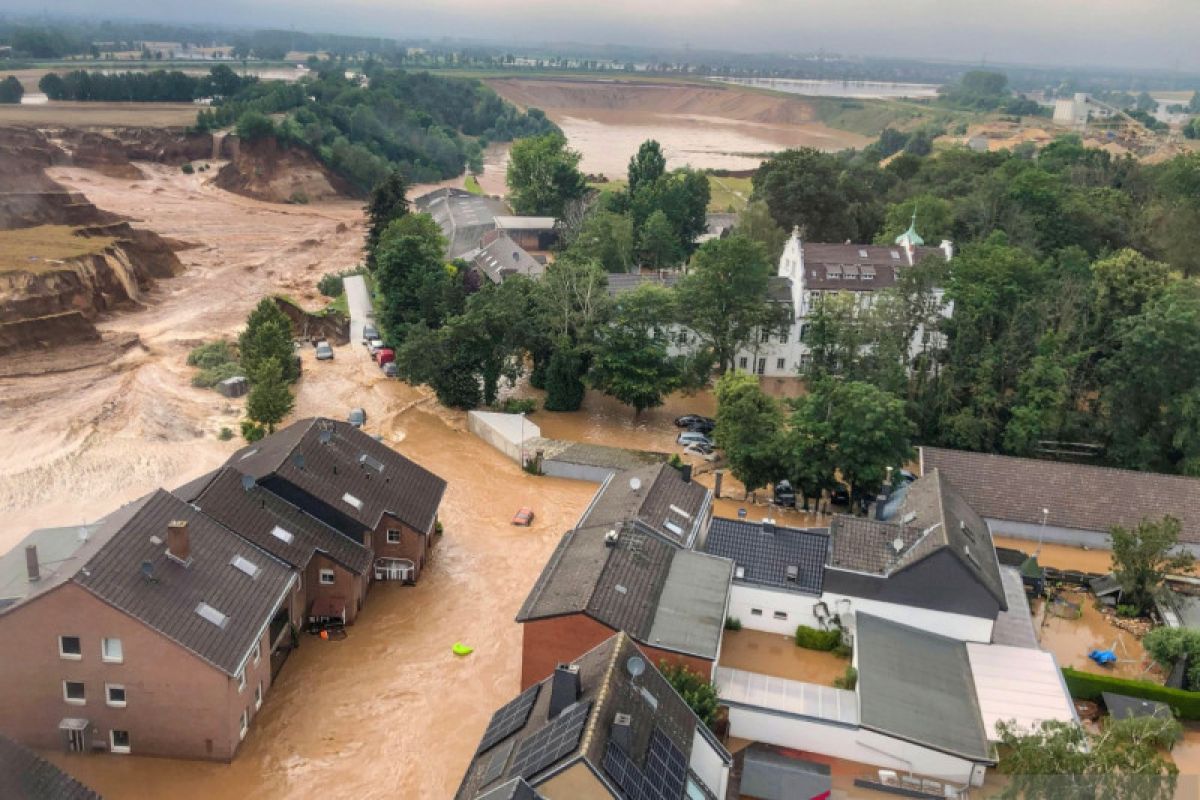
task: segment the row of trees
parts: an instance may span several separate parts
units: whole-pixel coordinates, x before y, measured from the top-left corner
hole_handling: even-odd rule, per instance
[[[63,73],[48,73],[39,80],[39,88],[52,100],[126,102],[190,102],[199,98],[232,96],[246,86],[258,82],[254,76],[241,77],[225,64],[211,67],[208,75],[192,76],[179,71],[162,70],[113,73],[79,70]]]

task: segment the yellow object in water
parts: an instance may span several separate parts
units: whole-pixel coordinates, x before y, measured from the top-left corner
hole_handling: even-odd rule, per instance
[[[453,645],[452,650],[455,655],[462,656],[468,655],[472,653],[474,648],[466,645],[460,642],[458,642]]]

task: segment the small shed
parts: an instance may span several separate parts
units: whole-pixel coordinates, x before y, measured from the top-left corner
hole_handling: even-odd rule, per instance
[[[1043,595],[1045,588],[1045,569],[1039,564],[1036,554],[1024,560],[1019,567],[1022,583],[1028,592],[1037,597]]]
[[[1172,713],[1170,707],[1164,703],[1108,692],[1102,692],[1102,698],[1111,716],[1117,719],[1136,717],[1147,717],[1172,718]]]
[[[1120,603],[1122,596],[1121,586],[1112,572],[1106,575],[1090,579],[1087,585],[1100,602],[1108,606],[1114,606]]]
[[[249,392],[249,386],[247,378],[243,376],[235,376],[221,381],[218,385],[218,391],[223,395],[230,398],[243,396]]]
[[[829,765],[807,761],[788,755],[776,748],[757,743],[750,746],[744,751],[740,787],[740,797],[758,800],[809,800],[813,798],[828,797],[832,789],[831,769]]]

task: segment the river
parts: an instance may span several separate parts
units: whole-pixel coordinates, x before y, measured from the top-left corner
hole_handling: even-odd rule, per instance
[[[870,99],[927,98],[936,97],[939,85],[930,84],[862,81],[769,78],[713,78],[723,83],[758,88],[764,88],[786,93],[812,97],[829,97],[855,99]]]

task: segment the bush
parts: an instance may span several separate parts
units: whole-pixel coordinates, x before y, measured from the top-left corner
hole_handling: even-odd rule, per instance
[[[344,278],[349,276],[364,274],[364,270],[360,268],[355,268],[333,273],[325,273],[318,282],[317,287],[321,294],[327,297],[336,298],[341,296],[344,292]]]
[[[229,342],[223,339],[219,339],[215,341],[206,343],[190,351],[186,362],[188,366],[203,368],[210,368],[236,360]]]
[[[847,666],[843,675],[834,679],[833,684],[835,688],[853,691],[856,687],[858,675],[857,670],[852,666]]]
[[[537,400],[529,398],[507,398],[501,403],[497,404],[494,409],[502,413],[513,414],[528,414],[537,411]]]
[[[228,441],[232,439],[234,435],[232,429],[226,427],[222,427],[218,435],[218,439],[221,441]]]
[[[1181,720],[1200,720],[1200,693],[1179,689],[1172,689],[1152,682],[1119,678],[1082,672],[1066,667],[1062,671],[1068,689],[1072,697],[1085,700],[1100,701],[1102,692],[1111,692],[1167,704]]]
[[[181,170],[183,174],[191,175],[196,171],[191,163],[186,163],[181,166]]]
[[[262,426],[250,420],[243,420],[241,423],[241,430],[243,438],[248,442],[251,443],[261,440],[266,434],[266,429]]]
[[[725,630],[738,631],[742,629],[742,624],[739,618],[731,616],[727,616],[724,626]]]
[[[1140,616],[1140,610],[1136,605],[1124,604],[1118,604],[1115,609],[1118,617],[1125,618],[1136,618]]]
[[[795,638],[797,646],[807,649],[830,652],[842,644],[842,633],[838,630],[822,630],[800,625],[796,629]]]
[[[836,656],[842,658],[850,658],[853,652],[851,647],[843,641],[830,651]]]
[[[660,672],[706,726],[711,728],[716,719],[719,702],[716,686],[700,674],[684,666],[671,664],[663,660],[659,665]]]
[[[682,459],[678,453],[673,453],[668,461],[669,465],[677,469],[681,469],[684,464]]]
[[[241,366],[235,362],[218,365],[214,367],[202,369],[192,377],[191,385],[198,388],[213,388],[226,379],[238,376],[242,374]]]
[[[236,126],[237,135],[243,140],[251,141],[275,135],[275,126],[270,118],[258,111],[246,111],[238,120]]]

